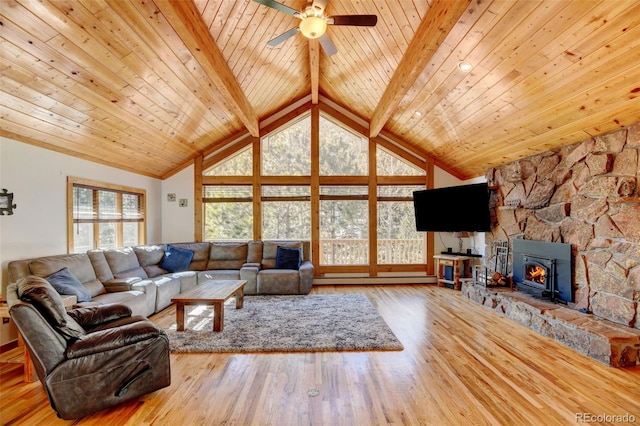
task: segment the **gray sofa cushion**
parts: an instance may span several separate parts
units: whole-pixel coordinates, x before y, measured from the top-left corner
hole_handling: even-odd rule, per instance
[[[158,312],[171,304],[171,299],[180,293],[181,289],[181,281],[179,277],[174,277],[169,275],[167,276],[157,277],[153,278],[153,281],[156,286],[156,303],[155,312]]]
[[[74,305],[74,307],[89,307],[107,304],[123,304],[127,306],[131,309],[133,315],[139,315],[147,317],[153,314],[155,310],[155,292],[153,295],[153,300],[149,301],[147,297],[143,291],[131,290],[119,291],[106,293],[93,298],[91,302],[85,302]],[[152,307],[147,306],[151,303]]]
[[[299,272],[296,270],[284,269],[286,270],[273,269],[261,270],[257,277],[257,290],[258,294],[299,294],[299,285],[300,279]]]
[[[248,248],[247,263],[250,263],[260,265],[262,258],[263,246],[263,242],[259,240],[248,241]]]
[[[247,243],[237,243],[215,242],[211,244],[209,259],[207,266],[207,270],[219,270],[223,269],[228,270],[239,270],[247,261],[248,246]]]
[[[201,283],[207,280],[237,280],[241,279],[240,270],[210,270],[208,271],[203,271],[198,273],[198,282]]]
[[[46,277],[66,267],[82,283],[88,282],[96,279],[96,275],[90,260],[86,254],[70,254],[66,255],[44,257],[32,260],[29,265],[32,274],[41,277]]]
[[[140,264],[136,255],[132,247],[121,247],[123,248],[111,249],[107,249],[103,251],[110,268],[115,278],[115,274],[125,271],[140,267]]]
[[[86,252],[95,271],[96,276],[101,282],[105,282],[115,279],[107,261],[103,250],[97,249],[93,249]]]
[[[151,278],[161,275],[166,274],[168,271],[159,266],[165,254],[166,247],[162,244],[157,245],[148,245],[132,247],[138,259],[139,264],[145,271],[148,277]]]
[[[41,277],[46,277],[66,267],[83,285],[92,297],[105,293],[106,290],[101,282],[97,278],[91,261],[88,255],[84,254],[70,254],[37,258],[29,261],[29,269],[31,274]]]
[[[191,290],[195,288],[197,284],[197,271],[185,271],[183,272],[177,272],[169,275],[172,277],[180,280],[180,293],[183,293],[187,291]]]
[[[115,279],[124,278],[138,278],[145,279],[149,278],[145,271],[142,267],[138,267],[132,269],[115,274],[114,273],[114,277]]]
[[[104,250],[104,254],[106,259],[113,274],[114,278],[120,278],[139,277],[145,279],[149,277],[141,266],[135,253],[132,247],[123,247],[125,248],[111,249]]]
[[[107,291],[104,285],[100,280],[96,278],[96,279],[86,282],[83,283],[83,285],[88,291],[92,298],[106,293]]]

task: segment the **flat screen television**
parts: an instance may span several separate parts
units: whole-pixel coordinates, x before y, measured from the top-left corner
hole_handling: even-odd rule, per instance
[[[417,231],[446,232],[486,232],[491,230],[491,220],[489,204],[489,192],[487,183],[465,185],[417,191],[413,192],[416,227]]]

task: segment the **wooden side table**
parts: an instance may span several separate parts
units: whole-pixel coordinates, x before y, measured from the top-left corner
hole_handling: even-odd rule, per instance
[[[0,362],[5,363],[22,363],[24,368],[23,379],[26,382],[33,382],[38,379],[31,359],[27,348],[19,331],[18,332],[18,347],[4,354]],[[77,302],[77,297],[62,295],[63,304],[67,310],[71,309]],[[0,300],[0,318],[10,318],[9,309],[4,300]]]
[[[455,290],[460,290],[461,286],[460,278],[466,278],[471,277],[470,262],[472,257],[468,256],[452,255],[434,255],[433,257],[436,263],[436,270],[438,286],[452,288]],[[451,267],[453,276],[451,278],[447,278],[445,272],[445,267]]]
[[[11,350],[3,354],[0,362],[5,363],[19,363],[24,365],[24,382],[31,382],[35,381],[34,377],[35,377],[33,365],[24,342],[20,333],[18,331],[18,347]],[[10,316],[8,307],[3,299],[0,303],[0,318],[11,318]]]

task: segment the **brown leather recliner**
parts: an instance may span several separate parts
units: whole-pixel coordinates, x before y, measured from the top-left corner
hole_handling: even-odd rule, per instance
[[[11,316],[24,339],[39,378],[57,415],[64,419],[76,419],[167,386],[170,382],[169,341],[164,331],[148,320],[140,316],[131,316],[131,309],[125,305],[113,304],[66,310],[59,295],[45,279],[34,276],[26,276],[7,288],[7,299]]]

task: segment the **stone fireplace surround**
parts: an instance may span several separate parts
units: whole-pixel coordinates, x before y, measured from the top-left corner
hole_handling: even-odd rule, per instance
[[[467,281],[462,293],[475,301],[495,309],[541,333],[560,341],[584,354],[614,366],[640,365],[640,195],[638,190],[640,146],[640,122],[628,127],[605,135],[587,139],[579,143],[542,153],[488,170],[486,176],[492,191],[491,199],[495,222],[492,232],[484,234],[486,243],[484,265],[489,267],[495,263],[490,251],[492,241],[507,240],[511,247],[513,238],[568,243],[572,245],[574,302],[567,305],[555,305],[518,292],[490,289]],[[511,258],[508,275],[513,275]]]

